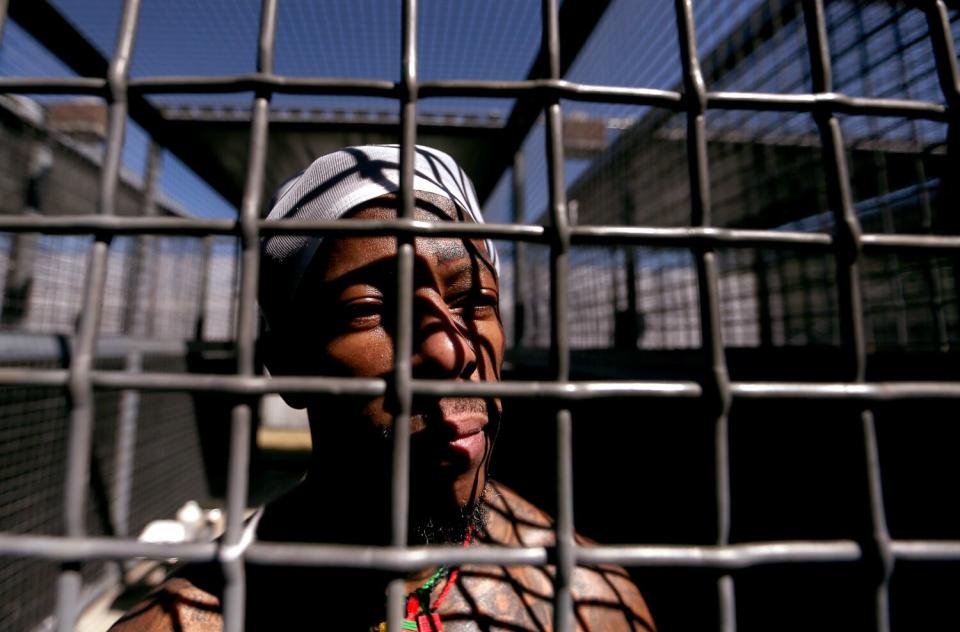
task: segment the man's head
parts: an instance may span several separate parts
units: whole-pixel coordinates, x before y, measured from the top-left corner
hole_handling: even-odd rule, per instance
[[[396,270],[396,240],[391,237],[325,237],[272,243],[273,238],[264,240],[261,305],[272,332],[268,366],[276,374],[292,374],[390,378],[394,365]],[[505,339],[500,321],[496,254],[490,242],[447,238],[417,238],[415,244],[413,351],[410,361],[415,378],[461,381],[498,381]],[[424,540],[458,539],[486,484],[487,467],[500,419],[500,401],[452,397],[414,399],[412,414],[411,512]],[[381,220],[397,217],[398,148],[394,147],[357,147],[323,157],[283,190],[269,217]],[[292,401],[309,409],[316,459],[336,459],[362,466],[365,473],[386,483],[389,461],[389,440],[396,408],[389,399],[355,400],[317,398]],[[416,218],[425,221],[482,221],[469,180],[448,155],[418,146],[415,172]]]

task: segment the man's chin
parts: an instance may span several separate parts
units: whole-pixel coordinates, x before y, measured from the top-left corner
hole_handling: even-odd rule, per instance
[[[430,509],[411,507],[411,536],[414,544],[454,544],[464,542],[470,532],[476,533],[484,529],[487,519],[487,508],[483,500],[486,489],[483,489],[476,501],[463,505],[448,505],[444,507],[434,504]]]

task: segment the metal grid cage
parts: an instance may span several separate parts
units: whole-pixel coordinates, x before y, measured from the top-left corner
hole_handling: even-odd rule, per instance
[[[126,0],[115,48],[106,75],[65,79],[2,78],[3,93],[87,94],[102,97],[108,103],[108,132],[95,216],[1,216],[0,231],[18,234],[93,235],[80,246],[88,254],[80,315],[67,368],[25,366],[0,368],[0,385],[66,392],[69,414],[62,510],[65,528],[62,537],[0,533],[0,554],[60,563],[56,609],[59,630],[72,629],[80,606],[83,562],[137,557],[220,562],[226,579],[223,606],[226,630],[243,630],[246,563],[354,567],[403,572],[428,563],[555,564],[555,627],[571,631],[575,622],[570,585],[575,565],[599,563],[716,571],[720,630],[736,629],[735,576],[742,570],[769,564],[856,563],[869,567],[875,629],[889,630],[888,592],[896,563],[960,560],[960,541],[893,540],[885,516],[874,410],[902,401],[960,398],[960,383],[949,381],[868,381],[862,274],[866,256],[958,256],[960,237],[923,234],[866,232],[854,208],[850,168],[839,117],[899,117],[912,121],[936,121],[948,124],[948,172],[957,173],[960,85],[953,35],[945,1],[924,0],[913,3],[925,18],[943,102],[847,95],[835,92],[823,1],[802,1],[811,85],[796,93],[740,92],[713,89],[701,66],[691,0],[674,2],[684,84],[680,91],[577,83],[562,79],[557,1],[544,0],[542,7],[542,77],[523,81],[417,80],[417,1],[403,0],[401,77],[398,82],[279,76],[272,71],[278,0],[262,0],[257,73],[242,76],[130,78],[128,73],[141,1]],[[481,549],[407,547],[409,415],[413,395],[444,395],[545,399],[556,409],[556,547],[549,548]],[[394,432],[392,546],[350,548],[241,540],[242,521],[247,495],[251,421],[257,399],[266,393],[293,392],[394,396],[399,405]],[[98,394],[211,391],[232,397],[226,532],[220,544],[155,545],[91,534],[85,515]],[[716,541],[711,545],[657,545],[581,546],[573,538],[572,403],[596,398],[643,400],[695,399],[710,413],[714,430]],[[255,369],[257,275],[260,237],[282,233],[394,235],[398,242],[398,329],[393,380],[257,376]],[[460,384],[413,378],[408,359],[412,351],[413,238],[438,235],[479,237],[542,244],[549,248],[549,380]],[[799,540],[732,544],[728,412],[735,401],[813,400],[840,407],[860,423],[869,536],[859,540]],[[129,236],[232,237],[240,239],[239,301],[235,336],[237,363],[234,375],[197,375],[96,366],[95,359],[101,323],[116,317],[104,298],[111,276],[111,258]],[[400,104],[401,214],[395,221],[264,222],[260,216],[271,95],[278,94],[349,94],[394,98]],[[422,223],[413,219],[412,169],[419,99],[439,97],[519,97],[536,99],[544,113],[549,195],[548,225],[500,224],[475,225]],[[684,344],[698,348],[707,369],[703,380],[570,381],[572,247],[587,246],[673,248],[693,262],[698,329]],[[121,154],[129,105],[147,95],[204,93],[254,91],[246,182],[239,221],[152,216],[126,217],[117,214]],[[769,265],[784,251],[826,256],[836,289],[840,379],[826,382],[734,381],[729,378],[720,313],[720,253],[759,250],[770,253]],[[677,114],[684,125],[690,216],[676,228],[623,223],[582,225],[570,220],[564,176],[562,99],[648,106]],[[714,113],[792,113],[812,120],[818,135],[831,232],[714,227],[707,115]],[[399,629],[405,595],[402,579],[390,584],[388,606],[391,628]]]

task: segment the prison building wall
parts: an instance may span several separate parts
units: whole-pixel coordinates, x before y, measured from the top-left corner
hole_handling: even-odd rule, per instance
[[[199,353],[188,355],[201,316],[207,315],[200,335],[223,339],[232,335],[235,253],[228,243],[205,250],[201,238],[117,237],[111,247],[102,326],[95,370],[186,371]],[[207,501],[211,494],[204,449],[211,450],[198,425],[195,397],[182,393],[131,393],[100,390],[97,394],[86,527],[91,535],[136,536],[150,520],[172,517],[187,500]],[[3,318],[0,327],[0,364],[5,368],[61,369],[70,363],[70,340],[81,308],[90,237],[21,234],[0,234],[0,292]],[[60,536],[63,526],[63,497],[70,404],[63,388],[0,388],[0,532]],[[100,142],[95,135],[79,138],[47,128],[43,108],[29,99],[2,99],[0,109],[0,212],[8,214],[34,213],[57,215],[88,214],[95,212],[100,175]],[[10,559],[0,568],[0,630],[41,629],[53,612],[59,565],[30,559]],[[125,173],[118,190],[118,214],[141,215],[147,202],[140,177]],[[99,561],[82,567],[87,595],[95,595],[104,583],[116,584],[116,565]],[[157,214],[183,217],[187,212],[163,198],[156,203]],[[210,283],[204,294],[200,283]]]
[[[730,228],[833,232],[820,137],[812,118],[803,112],[707,111],[706,130],[713,226]],[[689,251],[647,247],[581,248],[572,250],[570,325],[573,348],[694,348],[700,345],[695,260]],[[945,124],[896,118],[843,117],[847,157],[856,211],[864,232],[953,234],[960,227],[947,190],[953,177],[948,171]],[[720,304],[725,345],[733,347],[836,346],[840,338],[833,257],[790,250],[718,249]],[[609,146],[593,154],[589,165],[569,187],[568,196],[579,225],[632,225],[678,228],[689,224],[690,199],[685,115],[647,107],[625,131],[611,133]],[[957,262],[953,257],[890,255],[861,258],[867,344],[873,349],[946,349],[960,342]],[[855,3],[841,1],[828,4],[827,23],[833,42],[838,89],[881,95],[910,85],[918,97],[937,99],[936,72],[932,59],[907,66],[903,57],[916,58],[926,51],[926,26],[919,12],[902,12],[891,7],[859,11]],[[803,18],[797,2],[765,2],[724,40],[703,56],[702,69],[709,89],[748,92],[802,92],[808,84],[810,72]],[[526,346],[549,346],[548,250],[527,248],[527,278],[518,280],[531,301],[525,313]]]

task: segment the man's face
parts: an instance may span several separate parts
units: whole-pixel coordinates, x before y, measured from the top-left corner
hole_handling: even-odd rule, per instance
[[[499,285],[483,240],[416,238],[415,249],[414,309],[412,371],[415,378],[461,381],[499,381],[505,339],[499,313]],[[326,243],[310,282],[313,310],[325,334],[318,343],[318,372],[330,375],[389,378],[392,373],[396,307],[396,240],[391,237],[344,237]],[[473,507],[486,482],[486,470],[500,418],[500,400],[449,397],[438,399],[414,398],[411,422],[412,444],[412,505],[435,504],[429,511],[468,510]],[[357,424],[374,429],[380,443],[390,434],[394,416],[393,408],[383,397],[338,408],[337,415],[348,419],[319,419],[318,423]],[[373,206],[352,215],[359,219],[388,219],[396,216],[394,210]],[[440,221],[435,213],[417,209],[417,220]]]

